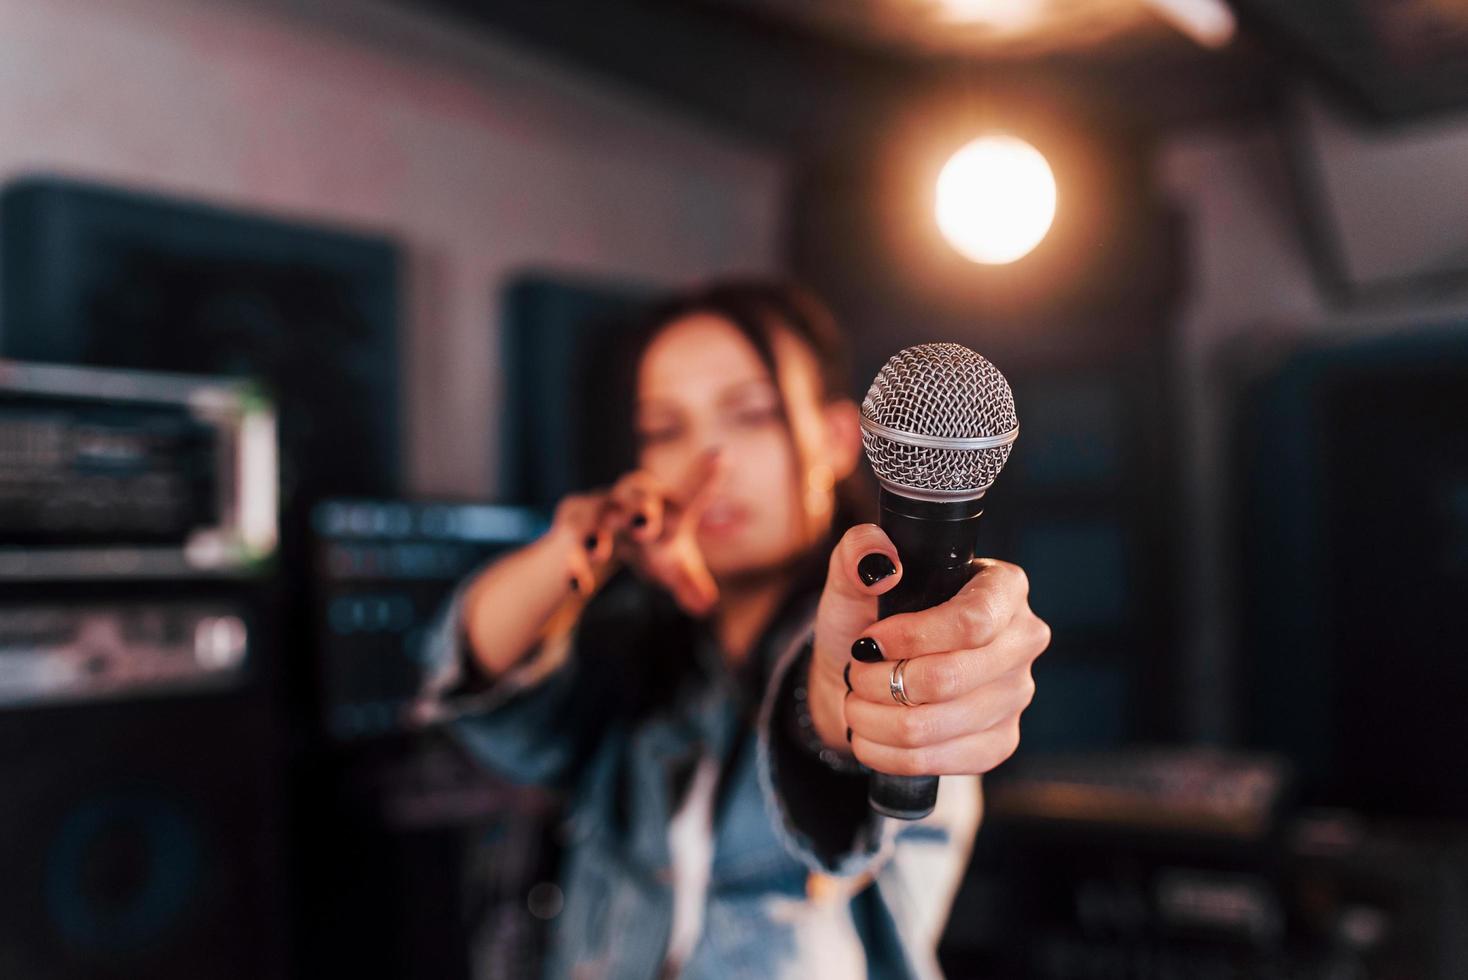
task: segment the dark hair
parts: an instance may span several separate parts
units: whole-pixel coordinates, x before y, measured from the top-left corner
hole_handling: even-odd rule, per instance
[[[772,279],[733,279],[716,281],[667,298],[653,305],[620,356],[623,390],[634,390],[637,370],[650,344],[670,325],[693,315],[708,314],[728,322],[749,342],[772,377],[778,373],[774,341],[775,331],[782,329],[810,350],[818,367],[822,397],[828,401],[851,396],[852,384],[849,345],[830,310],[811,291],[791,282]],[[870,520],[872,492],[861,467],[836,485],[833,518],[838,533],[849,525]],[[781,389],[782,410],[788,418],[789,406],[782,403],[786,393]]]
[[[829,309],[809,291],[795,284],[774,280],[726,280],[668,298],[651,308],[642,339],[643,351],[659,332],[674,322],[696,314],[710,314],[730,322],[752,344],[772,376],[777,368],[771,334],[777,326],[785,329],[815,353],[826,398],[847,396],[851,380],[848,347]]]

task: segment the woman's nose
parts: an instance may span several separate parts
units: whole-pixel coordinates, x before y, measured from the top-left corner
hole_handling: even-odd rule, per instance
[[[705,424],[694,429],[690,434],[688,448],[692,450],[695,459],[700,459],[713,452],[724,453],[727,441],[724,432],[715,424]]]

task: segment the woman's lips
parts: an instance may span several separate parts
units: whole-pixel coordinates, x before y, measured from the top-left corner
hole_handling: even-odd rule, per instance
[[[742,506],[728,501],[715,501],[706,508],[700,518],[699,529],[701,533],[716,535],[728,534],[743,525],[748,520],[748,509]]]

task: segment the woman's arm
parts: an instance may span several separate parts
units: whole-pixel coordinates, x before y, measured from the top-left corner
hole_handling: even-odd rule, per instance
[[[575,633],[598,576],[611,577],[611,544],[598,538],[609,508],[606,493],[567,496],[558,506],[550,527],[539,539],[488,564],[462,581],[427,629],[417,653],[424,671],[419,693],[408,711],[410,724],[446,726],[480,763],[517,782],[563,785],[574,779],[590,747],[616,706],[616,694],[593,676],[595,666],[574,655]]]
[[[572,649],[585,645],[575,637],[591,598],[624,565],[634,567],[642,577],[664,588],[692,613],[713,601],[712,583],[691,541],[702,493],[714,474],[717,461],[711,454],[682,493],[669,494],[640,472],[626,475],[608,492],[569,496],[559,504],[550,529],[541,538],[472,574],[457,588],[425,635],[419,652],[425,677],[409,716],[417,724],[449,723],[479,760],[511,778],[531,782],[561,782],[573,776],[587,750],[626,694],[626,678],[602,657],[577,657]],[[599,596],[596,606],[606,618],[597,634],[622,635],[616,626],[639,614],[626,589],[615,595]]]
[[[604,494],[569,495],[558,507],[550,528],[537,540],[499,559],[474,575],[460,591],[455,626],[463,631],[473,668],[482,680],[494,681],[522,662],[529,653],[543,645],[564,640],[575,625],[589,591],[582,583],[593,581],[600,548],[596,535],[606,504]]]

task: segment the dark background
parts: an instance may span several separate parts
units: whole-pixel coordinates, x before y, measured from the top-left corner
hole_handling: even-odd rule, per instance
[[[473,769],[447,740],[400,724],[418,630],[461,573],[528,536],[560,494],[607,480],[626,423],[596,380],[595,354],[662,291],[723,273],[770,272],[806,282],[829,301],[854,340],[857,395],[892,351],[935,338],[970,344],[1003,368],[1016,394],[1023,435],[986,508],[984,549],[1028,569],[1035,608],[1055,629],[1012,772],[1044,780],[1079,757],[1089,785],[1154,793],[1138,811],[1110,821],[1081,805],[1060,828],[1020,808],[986,826],[942,949],[953,976],[1447,975],[1463,970],[1468,794],[1468,648],[1459,608],[1468,580],[1468,240],[1450,231],[1468,225],[1468,14],[1432,0],[1233,1],[1238,32],[1222,47],[1203,46],[1141,0],[1035,0],[1013,30],[921,0],[583,0],[291,5],[149,1],[103,17],[79,6],[17,16],[18,37],[92,52],[102,68],[51,78],[34,50],[13,69],[33,84],[0,96],[0,136],[28,149],[0,161],[0,357],[253,378],[280,408],[281,540],[272,562],[241,582],[20,582],[6,603],[153,602],[197,590],[250,610],[255,668],[235,690],[1,711],[0,867],[21,883],[0,906],[0,967],[53,976],[228,975],[212,955],[250,975],[517,976],[533,970],[555,909],[556,802]],[[1008,266],[977,266],[950,250],[932,228],[930,185],[945,154],[989,128],[1022,134],[1048,156],[1060,193],[1055,225],[1034,252]],[[1231,837],[1155,819],[1227,789],[1155,766],[1154,747],[1287,771],[1262,832]],[[185,87],[199,71],[196,125],[182,142],[136,92]],[[63,870],[121,925],[78,932],[56,897]],[[1166,918],[1177,869],[1205,907],[1191,931]],[[1252,933],[1219,910],[1262,901],[1278,929]],[[172,60],[113,74],[132,44],[154,44]],[[57,828],[111,829],[82,847]]]

